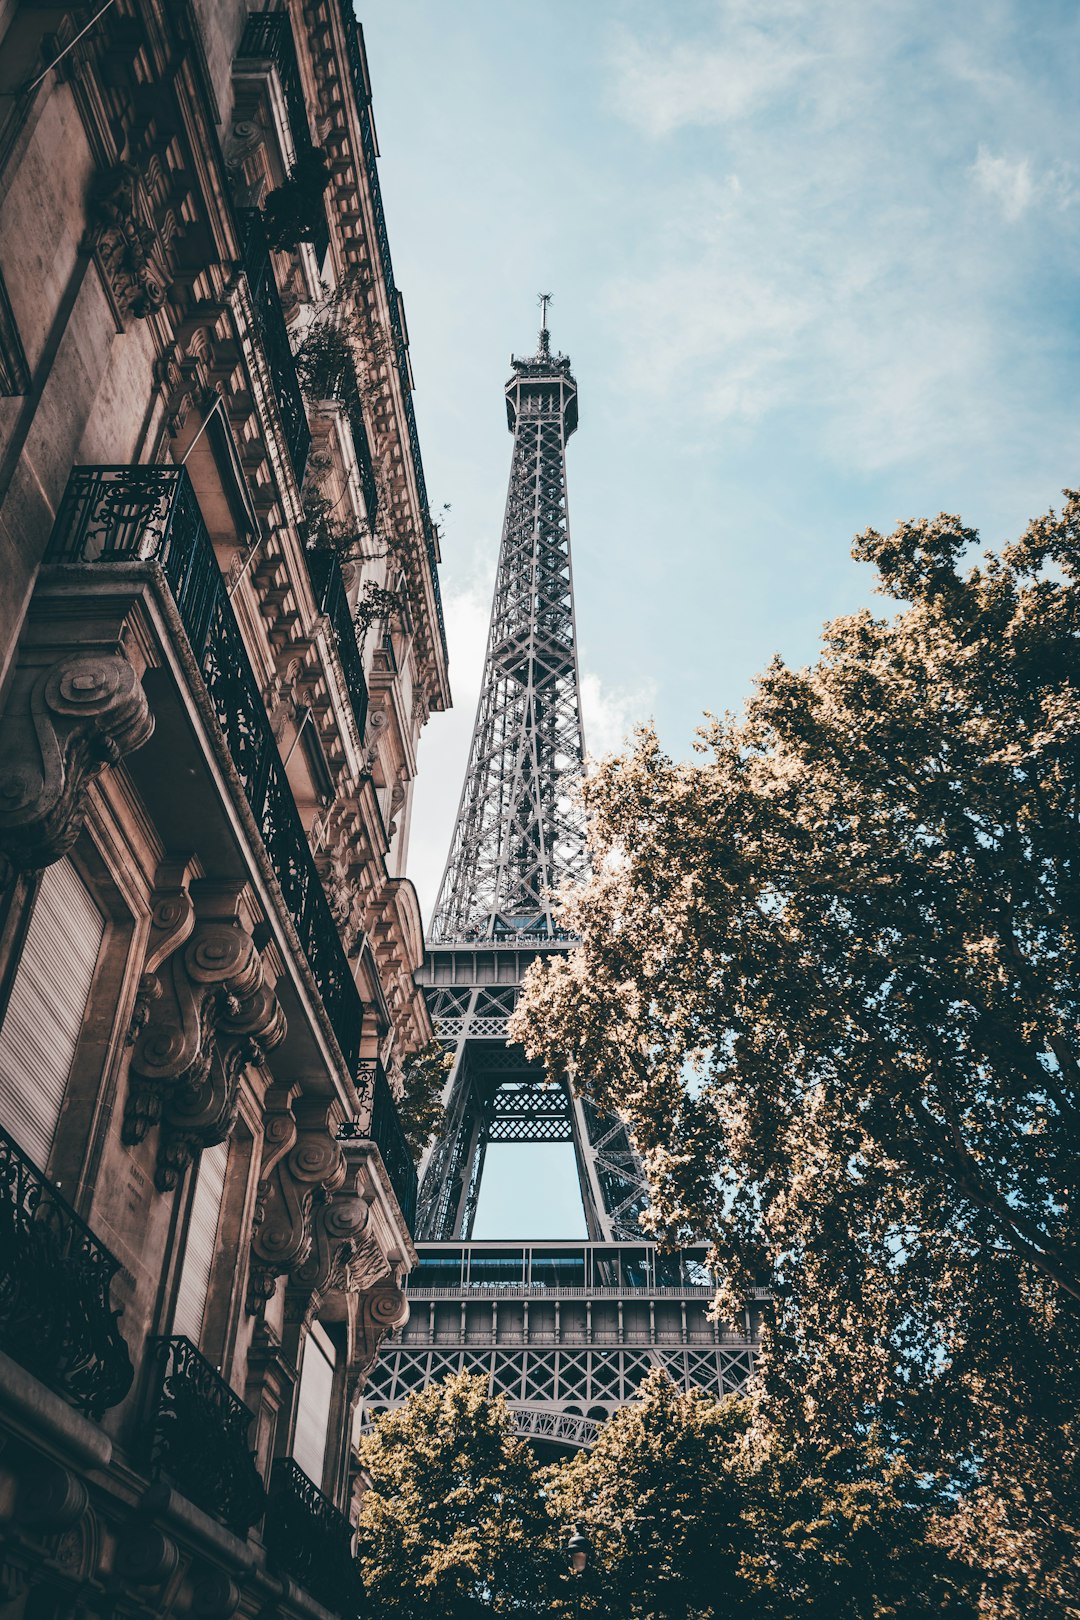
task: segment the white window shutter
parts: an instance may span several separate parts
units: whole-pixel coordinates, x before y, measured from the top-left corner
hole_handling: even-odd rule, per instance
[[[321,1490],[333,1392],[333,1385],[336,1357],[333,1343],[319,1324],[315,1322],[305,1343],[299,1389],[296,1427],[293,1448],[293,1460]]]
[[[43,870],[0,1033],[0,1122],[41,1170],[45,1172],[86,1011],[105,928],[104,919],[72,862],[65,857]]]
[[[199,1162],[195,1191],[192,1203],[172,1332],[186,1337],[199,1347],[213,1263],[216,1250],[228,1159],[228,1141],[203,1149]]]

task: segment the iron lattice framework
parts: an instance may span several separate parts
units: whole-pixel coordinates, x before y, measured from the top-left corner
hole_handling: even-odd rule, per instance
[[[552,897],[563,880],[581,878],[585,869],[584,827],[577,791],[584,764],[566,489],[565,447],[577,424],[577,390],[567,356],[552,355],[545,326],[536,357],[512,360],[513,374],[504,390],[514,446],[483,680],[456,827],[435,910],[430,937],[435,943],[505,937],[522,932],[558,937],[551,916]]]
[[[639,1232],[648,1188],[627,1127],[548,1078],[508,1037],[507,1026],[530,962],[565,952],[574,944],[553,922],[552,905],[560,883],[586,874],[584,826],[577,791],[584,764],[566,492],[565,447],[577,424],[577,390],[567,357],[551,354],[546,319],[536,356],[515,360],[505,394],[514,447],[483,681],[463,793],[421,977],[434,1026],[455,1057],[446,1089],[444,1125],[424,1167],[416,1229],[421,1264],[409,1285],[413,1315],[403,1337],[389,1341],[364,1395],[367,1419],[405,1399],[411,1390],[461,1367],[487,1372],[492,1392],[508,1394],[522,1433],[547,1447],[589,1444],[597,1423],[633,1394],[649,1366],[663,1365],[683,1388],[704,1387],[719,1393],[742,1387],[752,1368],[757,1317],[722,1332],[706,1318],[711,1287],[700,1262],[663,1262]],[[588,1236],[584,1249],[505,1250],[472,1238],[479,1190],[489,1144],[572,1143]]]

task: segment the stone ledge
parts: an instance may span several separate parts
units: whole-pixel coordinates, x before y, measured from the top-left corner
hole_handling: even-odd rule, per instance
[[[10,1357],[0,1352],[0,1405],[18,1414],[27,1427],[45,1435],[70,1458],[89,1468],[105,1469],[110,1462],[113,1449],[111,1439],[98,1425],[75,1410],[68,1402],[48,1388]]]
[[[187,1539],[200,1544],[203,1549],[215,1554],[234,1571],[250,1570],[258,1560],[258,1553],[249,1541],[241,1539],[165,1482],[159,1482],[149,1487],[141,1499],[141,1507],[148,1515],[169,1523],[186,1534]]]

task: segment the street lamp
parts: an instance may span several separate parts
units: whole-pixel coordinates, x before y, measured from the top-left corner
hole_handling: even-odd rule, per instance
[[[591,1545],[585,1535],[575,1526],[567,1544],[566,1553],[571,1572],[575,1575],[581,1575],[586,1568],[591,1552]]]

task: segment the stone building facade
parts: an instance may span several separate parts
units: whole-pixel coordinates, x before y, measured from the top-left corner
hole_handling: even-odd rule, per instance
[[[0,0],[0,1442],[0,1616],[347,1616],[364,1606],[350,1553],[351,1414],[383,1335],[403,1322],[417,1183],[397,1111],[404,1060],[432,1038],[415,975],[425,951],[417,899],[404,871],[417,740],[429,713],[450,703],[437,557],[413,414],[407,332],[385,232],[366,56],[349,0],[282,0],[251,12],[242,0],[114,0],[86,5]]]

